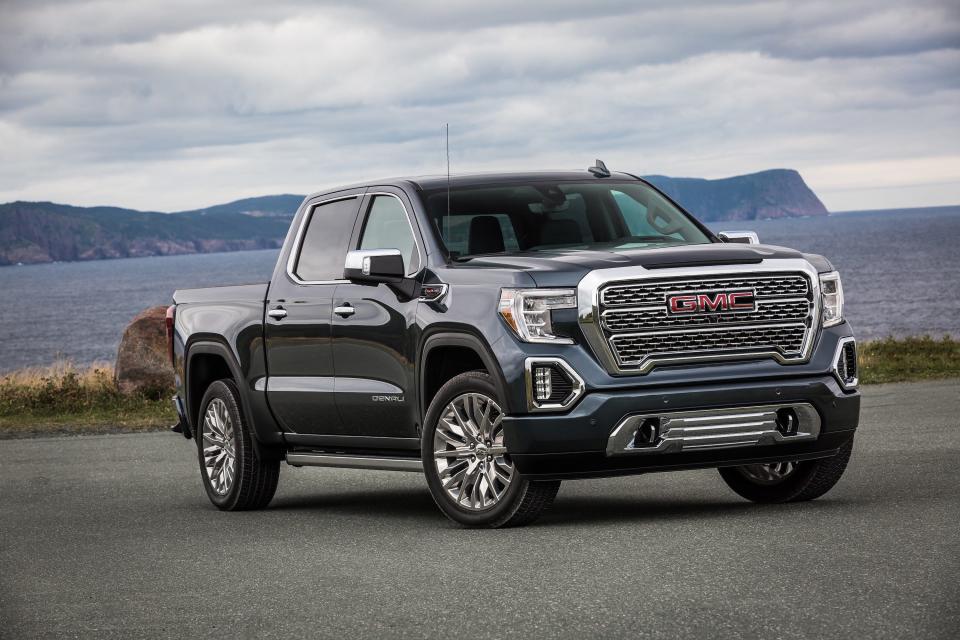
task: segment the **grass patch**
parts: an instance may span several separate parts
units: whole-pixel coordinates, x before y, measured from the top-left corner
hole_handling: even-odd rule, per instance
[[[960,341],[949,337],[937,339],[927,336],[898,339],[892,338],[866,342],[859,345],[860,380],[864,384],[870,384],[952,378],[960,377]]]
[[[157,389],[138,394],[122,394],[115,384],[113,368],[108,363],[79,368],[65,361],[49,367],[20,370],[0,376],[0,438],[58,434],[101,433],[159,430],[175,424],[176,418],[170,399],[172,388]],[[870,384],[950,378],[960,378],[960,340],[948,338],[915,337],[864,342],[859,345],[860,379],[863,384]]]
[[[0,438],[61,433],[97,433],[154,430],[169,426],[177,420],[169,398],[173,389],[154,389],[143,393],[122,394],[115,384],[113,368],[108,364],[95,364],[88,367],[79,368],[68,362],[59,362],[49,367],[25,369],[0,376]]]

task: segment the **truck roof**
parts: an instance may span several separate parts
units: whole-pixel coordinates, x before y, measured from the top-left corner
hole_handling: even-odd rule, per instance
[[[632,181],[643,180],[636,176],[621,172],[613,172],[607,177],[598,177],[588,171],[538,171],[534,172],[503,172],[450,174],[449,179],[450,186],[456,188],[516,183],[578,181],[598,181],[625,180]],[[449,178],[444,174],[376,179],[325,189],[311,194],[309,198],[344,190],[356,188],[379,186],[396,186],[411,185],[420,190],[428,190],[445,188]]]

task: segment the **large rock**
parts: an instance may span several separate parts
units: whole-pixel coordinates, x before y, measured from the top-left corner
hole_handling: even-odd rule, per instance
[[[125,329],[119,348],[115,368],[116,381],[120,390],[125,393],[159,393],[173,386],[173,371],[169,360],[165,326],[165,306],[155,306],[147,309],[138,314]]]

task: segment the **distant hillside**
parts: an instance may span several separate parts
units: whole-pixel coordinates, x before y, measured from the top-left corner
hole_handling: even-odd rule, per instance
[[[0,265],[242,250],[280,247],[290,220],[305,196],[284,194],[244,199],[200,209],[175,213],[146,212],[112,207],[77,207],[47,202],[16,202],[0,205]],[[653,176],[646,177],[702,220],[708,221],[827,215],[827,210],[795,170],[778,169],[718,180]]]
[[[217,205],[202,209],[180,212],[184,214],[244,214],[257,217],[268,217],[272,216],[293,217],[305,196],[301,195],[282,194],[249,198],[239,200],[225,204]]]
[[[0,265],[48,262],[228,251],[279,247],[287,230],[288,220],[281,217],[261,217],[232,213],[189,213],[168,214],[109,207],[82,208],[45,202],[14,202],[0,205]]]
[[[645,177],[703,221],[736,220],[828,215],[827,209],[805,182],[797,171],[788,169],[774,169],[751,174],[716,180],[693,178],[674,178],[656,175]]]

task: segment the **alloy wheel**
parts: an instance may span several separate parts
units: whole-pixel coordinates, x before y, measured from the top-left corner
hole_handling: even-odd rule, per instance
[[[434,461],[444,492],[460,507],[475,511],[489,509],[496,505],[505,494],[516,474],[503,441],[502,411],[493,399],[481,393],[465,393],[454,398],[444,409],[438,421],[434,436]]]
[[[233,485],[236,475],[236,455],[235,432],[231,417],[224,401],[215,397],[207,406],[202,426],[203,457],[205,470],[211,486],[217,495],[226,495]]]
[[[765,464],[758,464],[746,465],[738,467],[739,472],[750,480],[758,484],[767,485],[772,485],[777,484],[783,481],[795,472],[797,466],[796,462],[791,461]]]

